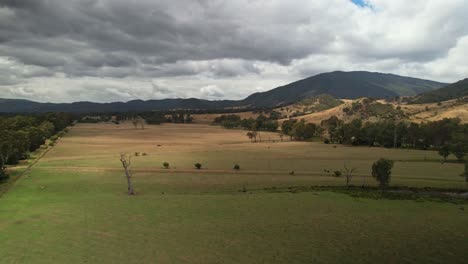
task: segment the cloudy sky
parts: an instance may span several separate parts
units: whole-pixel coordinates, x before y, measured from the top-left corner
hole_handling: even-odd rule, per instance
[[[364,70],[386,72],[447,82],[452,82],[468,77],[468,1],[464,0],[320,0],[176,0],[0,0],[0,98],[22,98],[45,102],[97,101],[101,102],[169,98],[239,99],[257,91],[262,91],[319,73],[337,70]]]

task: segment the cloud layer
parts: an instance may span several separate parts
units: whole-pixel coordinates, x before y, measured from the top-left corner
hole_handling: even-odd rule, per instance
[[[361,7],[348,0],[303,1],[297,0],[274,0],[270,1],[248,0],[231,1],[219,0],[178,1],[146,0],[133,1],[115,0],[0,0],[0,97],[30,99],[40,101],[65,102],[84,100],[105,102],[155,98],[192,97],[211,99],[240,99],[253,92],[267,90],[295,80],[322,72],[337,70],[361,70],[380,71],[450,82],[468,77],[468,26],[465,16],[468,12],[468,2],[461,0],[413,0],[367,0]]]

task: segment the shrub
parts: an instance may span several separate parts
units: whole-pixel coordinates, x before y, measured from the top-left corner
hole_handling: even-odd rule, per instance
[[[134,154],[135,156],[139,156],[140,153],[139,152],[135,152]]]
[[[201,169],[202,165],[203,164],[197,163],[195,164],[194,165],[196,169]]]
[[[233,168],[235,170],[240,170],[240,165],[236,164],[235,164]]]
[[[340,177],[342,174],[343,173],[339,170],[335,170],[337,171],[334,171],[334,176],[336,177]]]
[[[49,146],[51,146],[51,147],[55,145],[55,141],[51,141],[50,143],[49,141]]]
[[[168,162],[164,162],[163,165],[164,168],[167,169],[169,168],[170,164]]]
[[[390,182],[391,176],[391,169],[393,168],[394,162],[390,160],[382,158],[372,164],[372,175],[379,183],[380,187],[384,188],[388,186]]]
[[[464,171],[460,176],[465,178],[465,182],[467,182],[468,184],[468,160],[465,164],[464,169]]]
[[[143,152],[142,155],[143,156],[147,156],[147,153]]]
[[[51,142],[52,141],[56,141],[58,139],[58,135],[54,135],[50,137]]]
[[[331,141],[327,138],[325,138],[324,141],[325,144],[329,144],[330,142]]]

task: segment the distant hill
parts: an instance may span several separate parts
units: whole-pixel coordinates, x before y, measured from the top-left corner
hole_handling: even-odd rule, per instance
[[[455,99],[463,97],[468,96],[468,78],[457,82],[443,87],[439,89],[424,93],[417,96],[412,102],[417,104],[424,103],[431,103],[440,102],[448,100]]]
[[[411,96],[436,89],[447,84],[443,83],[420,79],[389,74],[360,71],[352,72],[347,72],[335,71],[337,72],[324,73],[288,84],[269,91],[259,93],[255,93],[243,100],[246,104],[265,107],[291,103],[311,96],[315,96],[321,94],[329,94],[336,98],[349,99],[354,99],[362,97],[387,98],[398,96]]]
[[[47,112],[51,111],[78,112],[112,112],[145,111],[177,109],[204,109],[209,110],[231,108],[272,108],[277,106],[290,104],[311,97],[327,94],[336,98],[351,99],[363,97],[386,98],[398,96],[410,96],[440,88],[446,84],[437,82],[395,75],[360,71],[354,72],[338,72],[322,73],[269,91],[253,94],[242,100],[226,100],[212,101],[193,98],[187,99],[137,100],[127,102],[99,103],[88,102],[64,103],[40,103],[26,100],[10,99],[0,99],[0,112]]]

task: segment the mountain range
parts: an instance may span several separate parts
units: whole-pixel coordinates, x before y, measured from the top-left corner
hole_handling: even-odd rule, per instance
[[[323,73],[263,92],[255,93],[242,100],[224,100],[212,101],[193,98],[185,99],[137,100],[126,102],[100,103],[86,102],[64,103],[42,103],[19,99],[0,99],[0,112],[56,112],[60,111],[67,112],[110,112],[143,111],[182,109],[204,109],[209,110],[229,108],[270,108],[293,103],[306,98],[322,94],[328,94],[336,98],[353,99],[362,97],[389,98],[397,96],[411,96],[432,91],[447,85],[446,83],[382,73],[360,71],[348,72],[337,71],[328,73]]]

